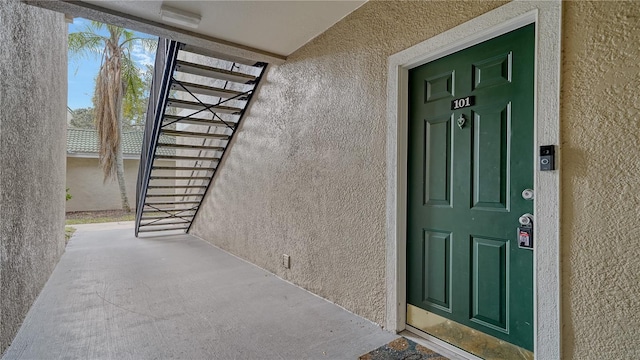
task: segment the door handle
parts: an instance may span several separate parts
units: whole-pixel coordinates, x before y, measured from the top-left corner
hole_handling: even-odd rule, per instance
[[[525,226],[533,226],[533,215],[529,213],[524,213],[526,214],[521,215],[519,219],[519,221],[520,225]]]

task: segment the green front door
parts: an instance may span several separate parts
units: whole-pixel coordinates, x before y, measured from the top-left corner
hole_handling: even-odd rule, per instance
[[[518,218],[525,213],[533,213],[533,202],[522,197],[522,190],[533,188],[534,47],[534,28],[532,24],[416,68],[409,71],[409,122],[407,248],[407,300],[409,304],[529,350],[533,351],[533,250],[519,248],[517,238]]]

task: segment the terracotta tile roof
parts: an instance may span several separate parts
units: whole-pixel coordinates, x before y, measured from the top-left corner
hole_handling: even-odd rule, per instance
[[[98,149],[98,139],[96,130],[88,129],[81,129],[67,128],[67,153],[95,153],[97,157]],[[122,133],[123,151],[124,155],[131,155],[140,156],[144,133],[143,131],[130,131]],[[159,154],[164,155],[174,155],[175,151],[171,149],[159,148]],[[163,142],[170,143],[175,143],[175,137],[161,136]]]

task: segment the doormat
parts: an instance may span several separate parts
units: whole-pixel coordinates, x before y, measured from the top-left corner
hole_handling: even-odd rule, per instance
[[[381,347],[359,357],[359,360],[427,360],[449,360],[449,359],[425,347],[403,337],[400,337]]]

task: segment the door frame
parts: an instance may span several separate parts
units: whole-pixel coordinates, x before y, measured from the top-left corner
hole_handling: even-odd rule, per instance
[[[535,223],[534,232],[534,351],[535,359],[557,359],[561,358],[560,239],[560,170],[542,172],[537,170],[537,148],[542,145],[556,145],[556,169],[560,163],[560,72],[561,50],[561,0],[535,2],[511,2],[389,57],[388,62],[387,97],[387,150],[386,235],[386,327],[389,331],[400,332],[406,328],[406,232],[408,93],[408,70],[532,23],[536,24],[534,115],[534,187],[535,191],[534,210]]]

